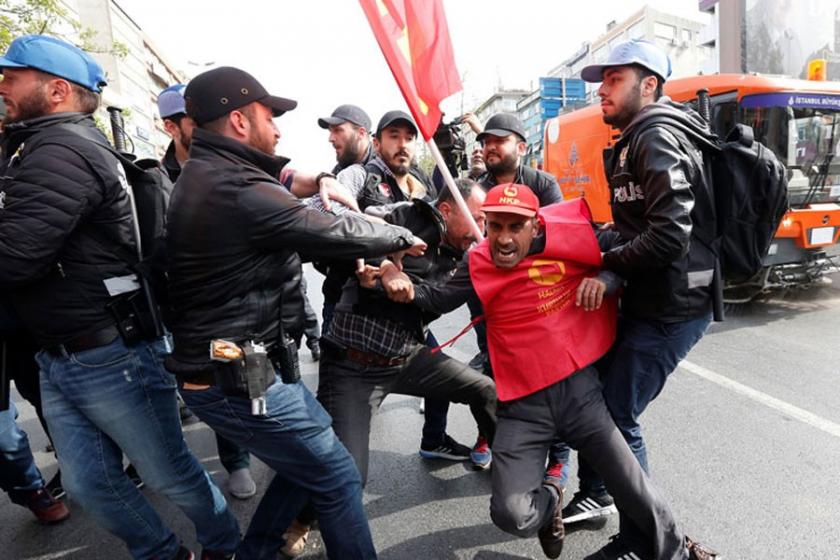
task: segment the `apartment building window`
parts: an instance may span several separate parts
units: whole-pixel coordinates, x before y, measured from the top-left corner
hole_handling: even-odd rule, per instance
[[[677,37],[677,29],[675,26],[659,22],[654,22],[654,33],[656,40],[656,42],[662,46],[671,46],[675,41]]]

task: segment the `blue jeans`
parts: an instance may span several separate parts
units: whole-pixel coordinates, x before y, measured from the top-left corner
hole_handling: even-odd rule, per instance
[[[239,528],[221,493],[187,447],[182,435],[177,404],[175,378],[162,367],[167,348],[163,339],[126,346],[119,338],[109,344],[72,354],[56,355],[42,351],[35,355],[41,369],[41,390],[44,411],[58,456],[65,489],[98,523],[126,542],[132,557],[140,559],[171,558],[178,549],[180,542],[123,472],[122,455],[126,455],[147,485],[176,503],[195,525],[197,539],[206,551],[233,552],[239,544]]]
[[[16,419],[18,414],[13,402],[10,401],[8,410],[0,411],[0,488],[7,492],[12,502],[21,505],[25,505],[28,494],[43,487],[44,481],[34,462],[26,433],[16,425]]]
[[[225,396],[216,386],[201,390],[181,389],[182,398],[193,412],[216,432],[241,446],[270,466],[276,473],[259,504],[237,555],[242,560],[275,559],[279,548],[284,544],[282,535],[306,502],[311,502],[320,522],[320,530],[330,558],[344,560],[377,558],[362,503],[361,478],[352,458],[331,429],[331,418],[302,383],[284,384],[278,379],[266,393],[267,415],[252,416],[250,400],[244,397]]]
[[[645,472],[649,473],[646,449],[638,419],[649,404],[660,394],[668,377],[696,343],[701,339],[711,321],[711,313],[698,318],[670,323],[646,319],[637,319],[624,316],[619,317],[617,339],[602,374],[606,404],[617,426]],[[585,461],[580,461],[579,473],[581,490],[597,495],[606,491],[602,480]]]

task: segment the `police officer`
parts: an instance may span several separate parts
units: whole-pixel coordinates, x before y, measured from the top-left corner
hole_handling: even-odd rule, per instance
[[[598,90],[604,122],[622,131],[605,164],[611,192],[611,207],[619,242],[603,255],[603,266],[626,279],[616,344],[603,372],[605,401],[612,417],[643,469],[648,471],[647,454],[638,419],[649,403],[662,391],[669,375],[703,335],[712,318],[712,285],[715,257],[710,248],[697,239],[715,237],[714,214],[699,144],[709,143],[710,133],[707,124],[696,112],[663,96],[662,87],[672,70],[669,58],[660,48],[644,40],[631,40],[615,46],[605,63],[585,67],[582,71],[584,81],[602,82]],[[612,502],[598,474],[582,460],[580,490],[564,511],[564,516],[592,509],[594,503]],[[611,548],[617,553],[634,550],[638,545],[629,529]],[[622,527],[631,525],[622,514]]]
[[[8,109],[4,129],[9,157],[2,170],[2,218],[0,222],[0,287],[43,350],[36,355],[41,371],[42,403],[68,494],[101,525],[123,540],[134,558],[192,558],[122,470],[122,453],[131,460],[148,486],[172,499],[193,522],[206,558],[229,558],[239,543],[239,528],[223,497],[183,441],[177,408],[175,378],[161,366],[169,344],[145,327],[140,317],[148,312],[131,267],[120,255],[134,251],[130,203],[118,174],[120,163],[104,145],[108,143],[92,120],[105,82],[103,69],[82,50],[49,36],[31,35],[16,39],[0,61],[3,74],[0,91]]]
[[[337,107],[330,116],[318,119],[318,125],[323,129],[329,130],[329,141],[335,150],[337,162],[331,173],[336,174],[351,165],[358,164],[365,165],[375,156],[374,151],[370,140],[371,124],[370,118],[364,110],[357,106],[350,104],[345,104]]]
[[[373,224],[355,215],[331,216],[309,209],[276,180],[287,159],[273,155],[280,134],[272,119],[296,107],[296,101],[270,95],[254,77],[238,68],[220,67],[196,76],[185,89],[187,113],[196,123],[188,160],[177,183],[170,205],[168,246],[170,261],[171,328],[176,346],[169,362],[179,379],[183,398],[194,413],[218,433],[238,443],[277,471],[253,517],[237,559],[262,558],[284,545],[281,535],[306,501],[311,501],[319,517],[321,530],[330,558],[351,559],[376,557],[361,501],[361,480],[352,459],[330,427],[330,418],[302,383],[294,381],[293,353],[284,334],[292,331],[301,317],[298,249],[314,256],[350,258],[371,257],[408,249],[419,254],[425,244],[406,229]],[[241,372],[234,366],[221,366],[209,359],[212,340],[220,338],[241,347],[265,346],[282,361],[287,383],[277,378],[263,394],[265,408],[254,415],[250,395],[234,387]],[[297,304],[297,313],[289,312]]]

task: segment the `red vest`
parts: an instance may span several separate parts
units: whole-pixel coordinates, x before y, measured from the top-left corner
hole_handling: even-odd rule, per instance
[[[583,278],[597,275],[601,262],[600,250],[590,222],[591,214],[583,198],[542,207],[538,215],[545,229],[546,245],[542,253],[529,256],[512,269],[500,269],[493,264],[486,238],[470,254],[470,272],[473,285],[484,307],[490,358],[500,402],[523,397],[556,383],[604,355],[614,341],[617,312],[617,297],[605,298],[600,310],[586,311],[575,305],[576,291]]]

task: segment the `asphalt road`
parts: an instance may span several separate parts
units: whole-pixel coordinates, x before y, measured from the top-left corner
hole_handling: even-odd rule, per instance
[[[653,474],[687,533],[724,553],[727,559],[840,559],[840,312],[840,275],[835,275],[833,284],[805,291],[778,294],[732,313],[725,323],[714,325],[643,417]],[[417,454],[423,417],[418,413],[419,399],[392,395],[386,400],[372,427],[370,481],[364,498],[380,559],[507,560],[543,557],[536,539],[521,540],[493,527],[488,514],[490,472],[473,472],[465,464],[423,461]],[[37,524],[27,510],[13,505],[4,496],[0,498],[0,559],[112,559],[129,558],[121,543],[94,524],[71,500],[72,517],[62,525],[47,527]],[[227,476],[220,465],[211,431],[199,422],[184,427],[189,445],[224,490]],[[48,480],[57,467],[32,409],[18,398],[21,426],[29,433],[38,465]],[[614,517],[602,531],[569,534],[562,558],[576,560],[599,548],[618,527]],[[145,494],[189,547],[198,550],[192,525],[174,506],[146,489]],[[449,432],[460,441],[471,444],[476,431],[466,406],[453,405],[449,418]],[[469,321],[464,307],[432,325],[439,341],[454,335]],[[257,502],[229,500],[244,529]],[[473,334],[466,335],[450,353],[466,360],[476,352]],[[317,369],[304,349],[302,358],[305,381],[312,387],[317,383]],[[260,490],[265,488],[273,473],[255,459],[253,469]],[[312,539],[303,558],[311,560],[326,558],[318,536]],[[310,296],[316,309],[320,309],[319,276],[309,269]]]

